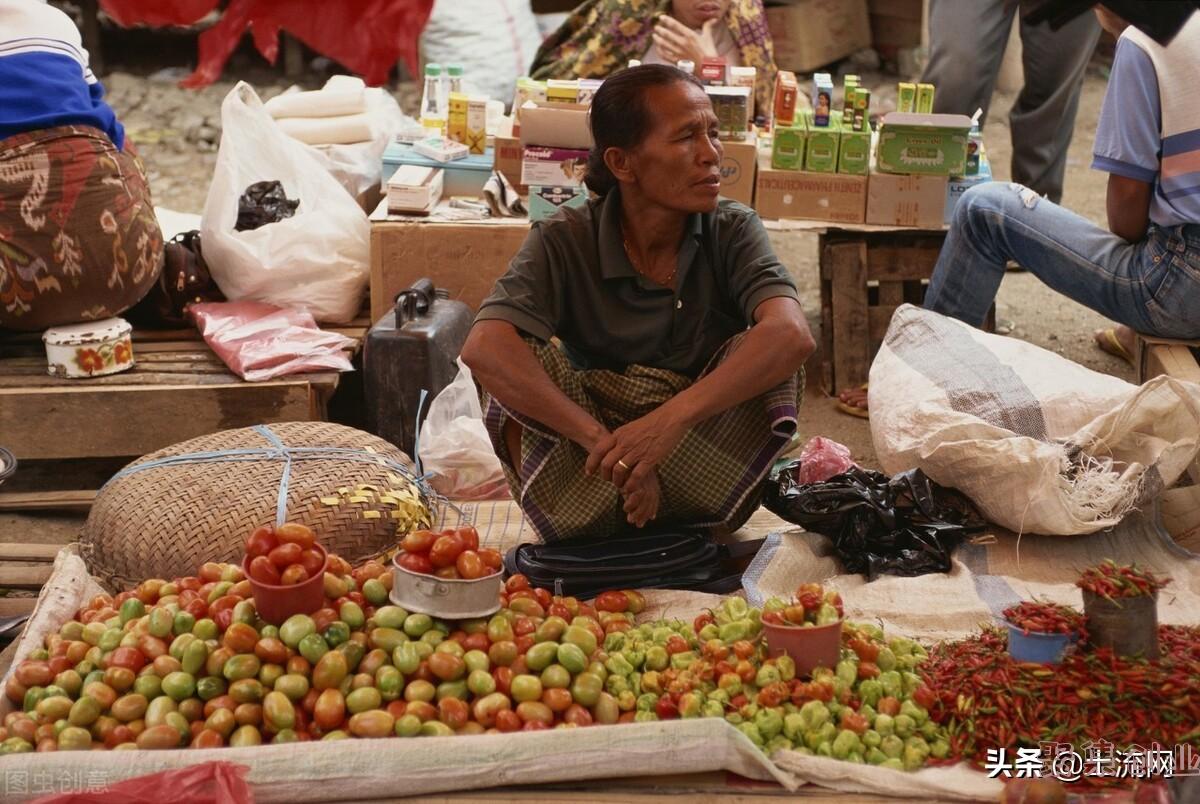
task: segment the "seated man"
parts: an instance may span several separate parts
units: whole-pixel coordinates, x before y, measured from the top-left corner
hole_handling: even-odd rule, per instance
[[[1107,203],[1108,231],[1017,184],[998,182],[971,188],[959,202],[925,299],[925,307],[980,327],[1002,281],[1007,260],[1015,261],[1054,289],[1119,323],[1119,328],[1096,333],[1100,345],[1130,355],[1134,331],[1163,338],[1200,339],[1200,107],[1191,96],[1200,68],[1200,12],[1196,12],[1165,48],[1102,7],[1096,7],[1102,25],[1119,39],[1095,140],[1093,167],[1108,172]],[[866,408],[865,394],[860,391],[842,391],[842,404]]]
[[[156,285],[163,267],[164,246],[144,170],[112,109],[103,101],[103,89],[88,67],[88,57],[76,27],[64,12],[37,0],[0,0],[0,328],[32,331],[115,316],[136,304]]]
[[[815,348],[792,282],[772,250],[760,221],[749,207],[718,199],[722,151],[712,106],[697,79],[672,67],[646,64],[607,79],[592,101],[591,124],[594,140],[586,182],[600,197],[533,226],[524,246],[482,307],[461,354],[482,389],[485,421],[515,498],[543,540],[606,536],[655,520],[657,525],[735,529],[759,504],[764,476],[795,431],[803,363]]]

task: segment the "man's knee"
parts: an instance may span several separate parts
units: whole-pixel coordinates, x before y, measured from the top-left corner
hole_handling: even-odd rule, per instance
[[[1032,210],[1045,201],[1033,190],[1020,184],[1007,182],[987,182],[971,188],[964,193],[954,210],[954,223],[958,226],[964,226],[976,229],[999,216],[1010,216],[1018,214],[1025,210]]]

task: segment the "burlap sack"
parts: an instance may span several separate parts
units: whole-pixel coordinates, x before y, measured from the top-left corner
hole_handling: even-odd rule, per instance
[[[225,431],[183,442],[143,457],[121,471],[99,491],[81,536],[80,552],[94,576],[115,589],[131,586],[147,578],[170,578],[193,574],[204,561],[239,562],[243,556],[245,538],[257,527],[291,520],[312,526],[327,549],[355,564],[395,547],[401,535],[437,516],[435,499],[415,482],[410,460],[399,448],[369,433],[326,422],[275,423]]]
[[[1017,532],[1069,535],[1095,532],[1107,528],[1175,482],[1200,451],[1200,386],[1166,377],[1154,378],[1140,388],[1091,370],[1018,339],[991,335],[944,316],[906,304],[896,311],[870,373],[870,420],[875,449],[882,468],[890,475],[916,466],[938,483],[964,491],[990,520]]]

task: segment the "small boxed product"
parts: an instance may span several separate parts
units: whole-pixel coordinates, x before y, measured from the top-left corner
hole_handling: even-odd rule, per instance
[[[579,97],[579,81],[574,79],[569,80],[555,79],[548,79],[546,83],[546,101],[552,103],[562,103],[577,104]]]
[[[462,93],[454,92],[449,94],[447,135],[450,140],[464,145],[468,144],[466,131],[469,97]]]
[[[704,84],[711,86],[721,86],[726,84],[726,71],[727,67],[726,60],[722,57],[706,57],[701,61],[699,77]]]
[[[813,108],[812,127],[820,128],[830,126],[833,100],[833,86],[831,76],[827,73],[816,73],[813,77],[813,89],[812,102]]]
[[[589,151],[585,149],[577,149],[541,146],[524,146],[522,157],[521,183],[532,186],[537,185],[560,186],[581,185],[585,174]]]
[[[704,88],[709,97],[718,120],[718,128],[722,139],[740,141],[746,139],[750,126],[750,118],[749,114],[751,91],[744,87],[710,86]]]
[[[388,211],[427,214],[435,208],[443,193],[443,170],[438,168],[410,165],[401,165],[389,178],[386,184]]]
[[[589,107],[577,104],[544,103],[528,102],[521,109],[521,125],[519,137],[523,145],[551,146],[565,148],[588,149],[593,143],[588,117]]]
[[[844,121],[855,131],[863,131],[869,128],[869,111],[871,94],[869,89],[859,87],[855,90],[854,97],[854,105],[852,121]]]
[[[511,112],[513,119],[513,135],[518,136],[520,125],[520,110],[529,102],[546,103],[546,86],[545,82],[526,77],[520,77],[517,82]]]
[[[577,103],[581,105],[590,105],[593,98],[596,92],[603,83],[603,79],[586,79],[582,78],[578,80],[578,90]]]
[[[806,138],[806,129],[802,126],[776,126],[773,132],[770,168],[776,170],[802,170],[805,156]]]
[[[484,154],[487,147],[487,111],[488,99],[484,97],[469,97],[467,105],[465,135],[465,142],[471,154]]]
[[[843,118],[852,118],[854,107],[855,91],[860,87],[860,79],[858,75],[848,74],[844,76],[843,97]]]
[[[917,86],[915,83],[903,82],[898,83],[898,100],[897,111],[907,113],[916,113]]]
[[[863,131],[858,131],[843,123],[840,136],[837,172],[843,174],[862,175],[868,173],[870,159],[872,132],[868,122]]]
[[[780,70],[777,74],[775,86],[773,117],[774,125],[792,125],[796,118],[796,108],[798,93],[798,84],[795,74],[789,71]]]
[[[449,139],[438,136],[432,136],[413,143],[412,150],[419,154],[435,161],[444,163],[466,158],[470,152],[467,146]]]
[[[942,175],[961,175],[965,173],[969,133],[972,126],[971,118],[961,115],[939,114],[913,114],[894,112],[884,116],[880,122],[876,156],[878,170],[886,173]]]
[[[588,193],[586,187],[578,185],[561,185],[557,186],[529,186],[529,218],[531,222],[546,220],[553,215],[560,209],[567,207],[577,208],[586,205],[588,198]]]
[[[919,114],[932,114],[934,105],[935,88],[933,84],[921,83],[917,85],[916,106],[916,112]]]
[[[754,120],[755,112],[755,96],[754,94],[757,71],[755,67],[749,66],[729,66],[727,69],[727,82],[729,86],[747,87],[750,91],[750,116]]]
[[[834,113],[830,118],[833,125],[818,127],[812,124],[816,114],[806,112],[806,122],[808,126],[806,141],[804,169],[809,172],[820,173],[833,173],[837,172],[840,143],[840,113]]]

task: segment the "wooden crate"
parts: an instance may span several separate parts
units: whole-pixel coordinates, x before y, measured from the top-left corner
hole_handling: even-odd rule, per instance
[[[329,404],[342,378],[338,372],[316,372],[251,383],[234,376],[194,330],[133,331],[135,367],[124,373],[87,379],[61,379],[47,375],[44,349],[37,334],[15,334],[0,338],[0,433],[4,444],[22,464],[0,493],[0,509],[63,508],[86,509],[90,504],[95,478],[80,486],[61,482],[64,475],[99,463],[108,474],[128,460],[181,441],[222,430],[273,422],[329,420]],[[361,342],[368,322],[362,317],[346,327],[332,328]],[[39,478],[31,488],[27,477]]]

